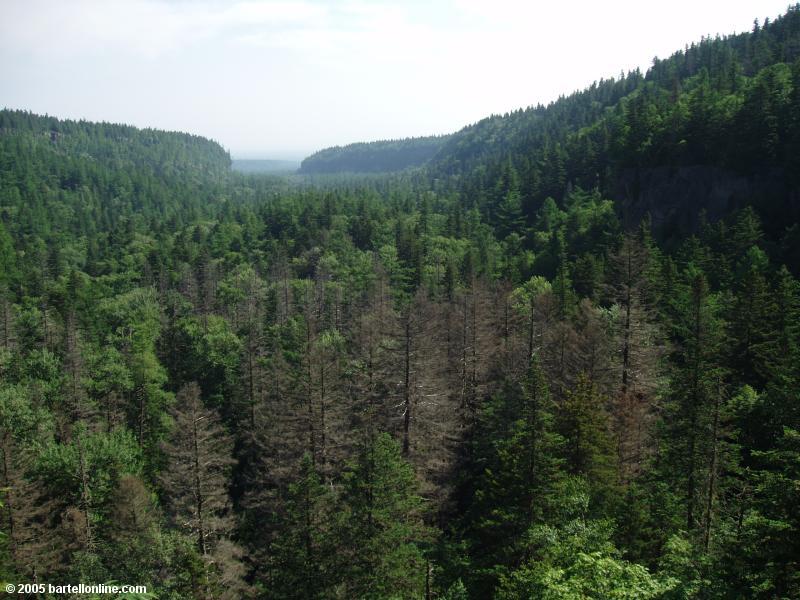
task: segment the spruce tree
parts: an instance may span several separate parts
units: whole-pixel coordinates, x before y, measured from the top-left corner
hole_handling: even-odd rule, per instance
[[[563,440],[554,430],[553,403],[538,360],[535,356],[522,384],[509,383],[486,404],[479,417],[471,460],[475,481],[462,526],[468,539],[471,561],[470,588],[481,594],[488,594],[501,573],[524,557],[523,538],[529,527],[544,522],[553,511],[557,502],[555,492],[563,473],[559,454]]]
[[[388,434],[382,433],[367,441],[343,475],[342,511],[339,516],[338,537],[340,545],[338,558],[340,562],[337,572],[347,597],[413,597],[423,594],[426,578],[427,562],[421,548],[430,541],[432,531],[423,523],[424,502],[417,494],[414,473],[409,463],[403,459],[399,445]]]
[[[264,585],[270,598],[323,599],[334,595],[333,586],[339,576],[334,567],[337,549],[333,538],[334,498],[329,488],[322,484],[309,454],[302,458],[298,480],[290,485],[277,522],[278,531],[276,539],[270,546],[268,572]]]
[[[213,598],[223,591],[226,597],[235,597],[243,588],[243,571],[240,561],[240,551],[227,537],[234,527],[228,490],[230,469],[235,462],[231,456],[232,442],[215,412],[203,406],[199,385],[191,382],[179,392],[173,412],[174,428],[170,441],[162,446],[168,462],[161,479],[173,522],[193,538],[205,566],[204,580],[198,583],[197,594],[204,598]]]
[[[565,441],[564,448],[565,468],[570,474],[583,476],[588,481],[593,503],[603,508],[615,498],[613,493],[617,482],[616,445],[613,438],[606,408],[607,400],[599,391],[596,385],[590,382],[585,374],[581,374],[574,389],[568,391],[565,399],[559,411],[559,430]]]

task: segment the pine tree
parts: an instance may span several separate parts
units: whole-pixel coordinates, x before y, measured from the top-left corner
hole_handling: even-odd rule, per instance
[[[654,410],[652,396],[656,386],[658,361],[660,357],[658,334],[654,321],[654,308],[651,303],[649,249],[636,238],[629,235],[624,237],[618,250],[609,256],[609,282],[606,293],[619,309],[614,331],[616,378],[611,391],[613,402],[612,414],[617,445],[618,463],[622,481],[627,482],[641,471],[648,444],[648,431],[652,423]]]
[[[400,446],[387,434],[379,434],[372,440],[368,441],[344,473],[339,530],[340,549],[338,573],[347,597],[417,596],[422,594],[425,584],[427,564],[422,548],[430,539],[432,533],[422,522],[424,506],[422,499],[416,495],[413,468],[402,458]]]
[[[710,294],[704,274],[691,265],[685,275],[685,283],[679,296],[675,299],[677,318],[675,335],[679,350],[674,357],[673,394],[667,413],[668,445],[666,449],[669,458],[664,466],[670,470],[669,478],[682,496],[686,530],[691,531],[697,528],[702,514],[703,497],[702,474],[706,467],[709,454],[711,425],[714,412],[713,408],[724,374],[719,363],[723,326],[718,316],[719,310],[716,300]]]
[[[559,431],[565,440],[564,451],[566,469],[570,474],[584,476],[588,482],[593,502],[604,508],[607,502],[612,501],[617,480],[616,445],[612,435],[608,416],[606,409],[607,399],[601,395],[595,384],[591,383],[585,374],[581,374],[574,389],[567,391],[566,397],[559,411]]]
[[[796,500],[797,488],[800,483],[800,434],[797,430],[786,427],[776,441],[774,449],[756,453],[758,469],[752,474],[756,492],[754,500],[742,519],[740,532],[735,542],[743,552],[745,566],[740,576],[744,588],[756,598],[791,598],[800,594],[800,565],[797,558],[800,554],[800,521],[798,517]]]
[[[481,594],[489,594],[500,572],[518,562],[523,556],[522,541],[529,527],[544,522],[554,509],[555,493],[562,475],[559,456],[562,439],[554,430],[553,405],[543,373],[535,356],[522,385],[508,384],[488,402],[481,412],[468,466],[474,473],[462,527],[469,543],[471,562],[470,588]]]
[[[270,598],[329,598],[334,592],[332,587],[339,574],[334,570],[336,549],[333,537],[334,499],[329,489],[322,484],[310,456],[306,454],[302,460],[298,480],[289,486],[288,493],[279,518],[277,539],[270,545],[269,560],[269,575],[264,583]]]
[[[520,176],[512,163],[509,159],[503,166],[501,174],[495,186],[495,194],[497,198],[496,220],[498,228],[498,236],[501,240],[519,229],[524,223],[522,208],[520,188]]]
[[[768,258],[758,247],[752,246],[741,261],[739,267],[738,283],[729,313],[730,361],[731,369],[738,383],[750,385],[762,389],[769,371],[761,358],[772,343],[773,333],[773,317],[775,310],[773,296],[764,273],[767,269]]]
[[[553,292],[557,301],[558,315],[561,319],[565,319],[572,314],[574,299],[574,293],[572,289],[569,261],[567,256],[566,243],[564,239],[563,231],[559,230],[555,236],[554,255],[556,259],[556,274],[553,283]]]
[[[4,381],[0,385],[0,487],[2,491],[0,506],[0,570],[5,574],[19,574],[38,582],[43,574],[54,571],[60,564],[62,551],[65,545],[52,522],[58,506],[47,497],[46,490],[29,475],[36,458],[34,448],[47,439],[45,434],[52,424],[52,416],[31,402],[31,395],[25,386],[9,384]],[[6,365],[2,364],[0,370],[5,370]]]
[[[196,546],[206,566],[205,580],[196,592],[204,597],[212,597],[224,590],[225,597],[236,597],[243,587],[241,579],[237,574],[241,569],[238,559],[238,551],[227,538],[233,527],[228,489],[230,468],[233,464],[231,439],[222,426],[219,417],[202,403],[199,386],[191,382],[179,392],[173,412],[174,428],[170,441],[162,447],[169,460],[161,479],[173,521],[195,540]]]
[[[38,504],[47,503],[50,511],[47,526],[52,550],[60,553],[61,566],[55,570],[86,576],[103,576],[104,570],[100,564],[104,533],[105,516],[110,511],[115,489],[121,479],[128,475],[140,475],[142,466],[142,455],[131,432],[121,428],[108,433],[89,431],[84,423],[77,423],[69,440],[62,442],[50,440],[43,445],[28,472],[41,491]]]

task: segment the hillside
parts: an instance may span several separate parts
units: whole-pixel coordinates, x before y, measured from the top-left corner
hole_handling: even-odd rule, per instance
[[[800,7],[748,34],[701,42],[641,72],[599,83],[549,105],[488,118],[446,138],[368,144],[322,153],[308,164],[366,169],[311,177],[235,173],[223,147],[201,137],[119,125],[69,121],[18,111],[0,111],[0,580],[137,584],[161,600],[268,600],[350,598],[697,600],[800,598],[800,293],[797,221]]]
[[[55,153],[94,161],[113,168],[143,168],[160,177],[183,175],[213,174],[220,177],[230,166],[230,158],[227,152],[217,143],[196,135],[150,129],[140,129],[128,125],[67,120],[37,115],[24,111],[4,109],[0,111],[0,134],[4,136],[4,143],[17,143],[36,152],[47,149]]]
[[[466,196],[481,198],[479,209],[492,220],[494,209],[511,190],[509,181],[519,188],[521,216],[531,225],[547,196],[561,202],[566,186],[597,187],[601,193],[615,199],[625,220],[633,225],[649,214],[660,238],[696,231],[702,212],[712,221],[748,204],[756,208],[775,243],[792,246],[795,265],[800,259],[797,233],[784,228],[800,220],[800,198],[798,194],[800,135],[800,13],[795,5],[783,16],[743,34],[700,41],[664,60],[657,60],[644,76],[636,71],[618,80],[601,81],[584,90],[563,98],[546,107],[539,106],[484,120],[453,135],[427,166],[432,177],[451,177]]]
[[[519,192],[520,216],[531,226],[548,196],[560,204],[568,187],[595,188],[616,201],[617,210],[629,226],[649,217],[660,240],[698,231],[702,218],[716,220],[737,209],[751,204],[762,218],[768,234],[777,246],[791,248],[794,264],[800,263],[800,234],[786,226],[800,221],[800,79],[800,10],[795,6],[780,18],[756,26],[748,33],[705,39],[653,64],[647,73],[633,72],[618,79],[603,80],[550,104],[489,117],[446,137],[409,140],[403,145],[380,142],[324,150],[305,160],[301,172],[389,171],[422,165],[429,179],[443,180],[476,205],[488,222],[498,225],[498,211],[508,193]],[[393,162],[402,147],[415,146],[427,139],[426,151],[415,154],[415,159]]]
[[[360,173],[391,172],[421,166],[434,156],[447,141],[448,136],[432,136],[397,140],[389,140],[364,143],[356,143],[344,146],[338,146],[321,150],[303,160],[301,164],[300,172],[306,174],[337,173],[343,172]]]
[[[64,257],[76,252],[85,260],[96,261],[100,245],[109,244],[107,237],[131,230],[134,220],[171,220],[179,212],[191,209],[201,215],[215,202],[219,187],[230,175],[230,157],[219,144],[198,136],[114,124],[64,120],[22,111],[1,110],[0,115],[0,212],[10,233],[19,239],[49,239],[52,254]]]

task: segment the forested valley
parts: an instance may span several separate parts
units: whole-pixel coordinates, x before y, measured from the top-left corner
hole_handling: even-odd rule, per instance
[[[800,4],[745,34],[702,40],[640,72],[602,81],[551,104],[487,118],[447,137],[356,146],[358,163],[347,163],[352,146],[326,151],[327,170],[365,172],[282,176],[236,173],[221,145],[198,136],[0,110],[0,580],[145,584],[154,598],[293,598],[558,599],[799,598],[800,583]]]

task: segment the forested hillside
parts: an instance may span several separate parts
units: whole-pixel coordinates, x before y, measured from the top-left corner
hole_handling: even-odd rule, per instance
[[[800,144],[800,73],[796,61],[800,54],[800,11],[792,7],[782,18],[754,25],[752,33],[705,39],[655,63],[646,74],[635,71],[616,79],[601,80],[548,106],[538,105],[503,115],[494,115],[439,140],[441,144],[412,166],[423,164],[430,179],[444,179],[464,196],[474,199],[479,210],[493,225],[500,225],[507,208],[533,226],[537,211],[548,196],[560,201],[571,184],[594,190],[615,199],[620,216],[629,228],[648,215],[660,242],[698,232],[704,216],[717,220],[733,210],[752,205],[762,216],[766,230],[776,243],[789,248],[794,263],[800,264],[800,233],[783,227],[800,219],[798,184]],[[371,149],[382,157],[382,142],[324,150],[305,160],[313,167],[320,158],[347,160],[345,167],[338,165],[328,171],[389,171],[397,169],[375,159],[360,169],[352,151]],[[510,193],[514,206],[503,207]]]
[[[568,185],[598,190],[614,198],[629,227],[649,213],[660,240],[699,232],[702,211],[715,220],[750,204],[760,213],[770,237],[790,248],[795,263],[800,263],[800,242],[797,231],[786,232],[784,226],[800,219],[798,187],[800,132],[800,12],[795,6],[779,19],[754,25],[752,33],[704,40],[655,63],[647,73],[633,72],[617,80],[603,80],[545,107],[533,107],[501,117],[491,117],[452,136],[430,165],[432,177],[456,176],[461,193],[477,199],[480,210],[498,224],[505,216],[491,213],[502,208],[509,194],[515,199],[509,208],[532,226],[537,210],[548,196],[560,201]]]
[[[332,173],[359,173],[392,172],[421,166],[434,156],[446,141],[448,136],[432,136],[397,140],[391,140],[352,144],[324,149],[313,154],[302,161],[300,172],[307,174]]]
[[[0,580],[18,582],[116,582],[145,585],[157,598],[321,598],[557,599],[800,598],[800,271],[796,160],[800,128],[800,7],[746,35],[701,42],[654,66],[541,107],[483,121],[449,138],[424,169],[360,177],[340,175],[303,180],[235,173],[223,148],[200,137],[1,111],[0,125]],[[659,186],[677,195],[665,209]]]

